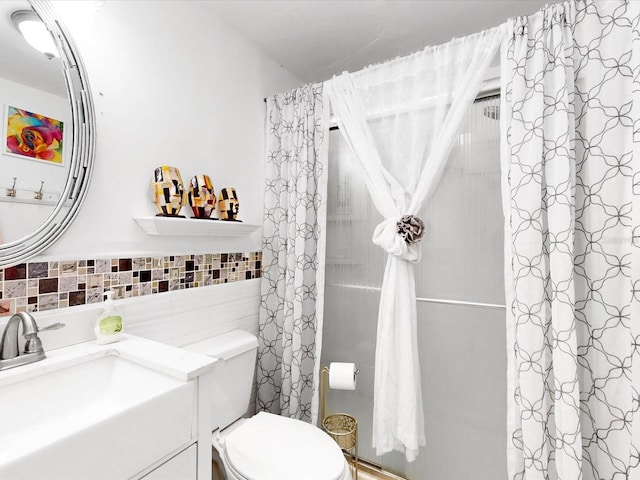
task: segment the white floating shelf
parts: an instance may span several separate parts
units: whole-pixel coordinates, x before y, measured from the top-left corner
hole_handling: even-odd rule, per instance
[[[261,227],[258,225],[248,224],[240,222],[217,220],[202,220],[187,218],[177,218],[165,217],[148,216],[144,217],[133,217],[139,226],[149,235],[184,236],[238,236],[247,235]]]

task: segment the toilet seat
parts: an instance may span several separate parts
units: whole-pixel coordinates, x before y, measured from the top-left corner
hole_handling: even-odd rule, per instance
[[[245,422],[225,437],[222,458],[227,467],[238,479],[249,480],[318,480],[342,480],[351,478],[346,461],[339,446],[323,431],[310,424],[297,420],[272,414],[261,412]]]

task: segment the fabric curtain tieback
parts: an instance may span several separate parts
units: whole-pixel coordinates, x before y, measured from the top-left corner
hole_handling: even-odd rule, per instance
[[[403,215],[405,216],[386,219],[376,226],[372,239],[373,243],[384,249],[387,253],[413,263],[419,262],[421,258],[421,250],[418,243],[422,237],[424,230],[424,224],[422,220],[417,217],[410,215]]]
[[[397,234],[404,238],[404,239],[407,244],[413,244],[419,242],[422,238],[425,227],[424,222],[419,218],[413,215],[404,215],[397,221]]]

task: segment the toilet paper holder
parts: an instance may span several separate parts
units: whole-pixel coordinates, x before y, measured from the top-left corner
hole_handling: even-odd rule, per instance
[[[356,418],[351,415],[344,413],[338,413],[326,415],[326,392],[330,371],[329,367],[324,366],[321,371],[320,387],[321,401],[321,421],[322,429],[330,436],[331,436],[343,451],[348,451],[353,450],[353,464],[355,472],[354,480],[358,480],[358,468],[357,433],[358,427]],[[359,370],[355,370],[355,375],[359,374]]]

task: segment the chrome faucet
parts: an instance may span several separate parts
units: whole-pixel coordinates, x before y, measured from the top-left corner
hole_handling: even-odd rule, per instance
[[[20,312],[13,315],[9,320],[6,325],[0,341],[0,371],[10,368],[38,361],[44,359],[45,355],[41,340],[38,336],[38,331],[52,330],[61,328],[65,326],[63,323],[56,323],[43,328],[39,329],[35,320],[28,312]],[[21,322],[23,329],[23,335],[26,340],[24,353],[20,354],[19,346],[18,329]]]

